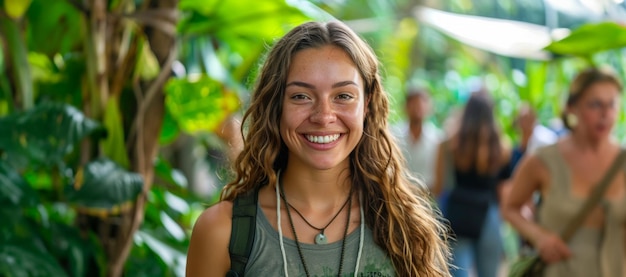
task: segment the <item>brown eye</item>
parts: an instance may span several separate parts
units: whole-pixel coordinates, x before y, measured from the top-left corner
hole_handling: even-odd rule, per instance
[[[344,93],[345,94],[341,94],[337,96],[338,99],[343,100],[350,100],[354,98],[352,95]]]
[[[294,94],[296,95],[292,95],[290,98],[294,100],[304,100],[309,99],[309,97],[303,94]]]

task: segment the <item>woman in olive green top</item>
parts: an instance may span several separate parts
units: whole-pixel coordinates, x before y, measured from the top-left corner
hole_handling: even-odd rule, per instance
[[[624,264],[626,209],[626,185],[625,174],[618,174],[607,189],[604,199],[592,212],[570,241],[564,242],[559,235],[580,209],[587,197],[606,172],[620,151],[620,146],[610,135],[619,113],[622,84],[613,72],[605,68],[590,68],[577,75],[570,87],[568,99],[563,118],[571,133],[553,145],[538,149],[533,155],[523,158],[512,180],[512,189],[506,199],[502,214],[521,234],[531,242],[548,265],[545,276],[598,276],[602,277],[625,276]],[[535,190],[542,194],[536,222],[524,218],[520,212],[521,207],[530,199]]]

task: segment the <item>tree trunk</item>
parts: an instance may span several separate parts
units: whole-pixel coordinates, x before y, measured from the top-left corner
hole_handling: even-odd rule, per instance
[[[129,154],[132,162],[132,169],[142,175],[144,179],[144,187],[137,200],[132,218],[132,223],[126,234],[121,237],[122,241],[117,253],[110,258],[108,268],[108,276],[115,277],[123,276],[124,266],[133,245],[133,235],[139,228],[144,218],[147,198],[147,194],[150,190],[154,179],[154,172],[153,163],[159,148],[158,142],[165,110],[164,102],[165,98],[162,89],[164,84],[171,75],[172,64],[177,54],[175,39],[169,32],[149,27],[144,27],[151,47],[159,62],[161,71],[154,81],[139,85],[142,92],[138,101],[138,108],[135,120],[136,133],[134,143]],[[172,11],[177,9],[178,0],[154,0],[149,2],[147,9]],[[175,24],[171,18],[164,18]]]

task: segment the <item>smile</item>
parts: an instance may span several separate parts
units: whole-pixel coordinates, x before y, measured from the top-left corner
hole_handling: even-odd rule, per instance
[[[309,141],[315,143],[323,144],[327,144],[336,141],[340,136],[340,134],[333,134],[335,135],[317,136],[309,135],[305,135],[305,138]]]

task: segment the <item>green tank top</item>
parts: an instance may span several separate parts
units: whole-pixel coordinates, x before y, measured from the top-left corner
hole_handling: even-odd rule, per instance
[[[285,276],[278,232],[273,228],[259,206],[257,206],[256,235],[249,261],[246,267],[246,276]],[[340,260],[342,240],[324,245],[300,243],[301,248],[311,276],[326,277],[336,277]],[[374,243],[371,230],[366,226],[364,236],[364,244],[357,276],[388,277],[396,276],[392,263],[384,251]],[[346,245],[343,276],[354,276],[359,243],[360,227],[346,237]],[[283,241],[287,259],[289,275],[295,277],[306,276],[298,252],[295,241],[284,237]]]

